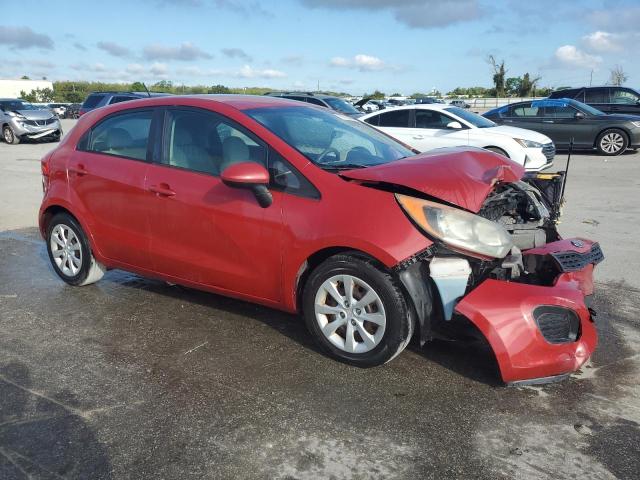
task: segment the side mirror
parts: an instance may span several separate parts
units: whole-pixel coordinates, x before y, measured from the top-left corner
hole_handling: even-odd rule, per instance
[[[576,112],[574,117],[575,117],[576,120],[581,120],[585,118],[585,114],[581,112]]]
[[[250,189],[254,194],[260,206],[264,208],[268,207],[272,204],[273,200],[271,193],[267,187],[269,183],[269,174],[266,168],[259,163],[246,161],[233,164],[227,167],[221,174],[221,178],[224,184],[233,188],[241,188]]]
[[[456,121],[449,122],[446,126],[447,129],[452,129],[456,130],[461,129],[463,128],[460,122]]]

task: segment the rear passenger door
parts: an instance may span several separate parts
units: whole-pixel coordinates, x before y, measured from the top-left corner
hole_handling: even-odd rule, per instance
[[[124,267],[131,266],[141,268],[148,268],[148,252],[149,242],[147,218],[150,198],[145,189],[145,179],[150,157],[150,135],[154,118],[154,109],[130,109],[108,116],[97,124],[82,137],[75,152],[71,156],[67,164],[70,192],[73,198],[73,203],[84,211],[79,212],[89,223],[88,227],[101,254]]]
[[[252,297],[273,301],[280,300],[280,275],[282,240],[282,193],[273,191],[273,204],[267,208],[260,207],[252,191],[228,187],[220,180],[220,173],[228,166],[236,162],[253,161],[267,166],[267,146],[235,122],[212,111],[194,108],[176,107],[166,109],[162,136],[165,140],[154,156],[155,163],[149,169],[146,186],[154,202],[149,214],[151,238],[150,253],[155,271],[173,279]]]
[[[544,129],[543,126],[543,108],[537,106],[536,102],[524,102],[509,106],[503,116],[502,124],[537,131],[542,133]]]

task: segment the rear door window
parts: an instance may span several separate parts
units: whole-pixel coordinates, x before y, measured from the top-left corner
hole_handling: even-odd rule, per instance
[[[379,121],[378,125],[382,127],[393,127],[408,128],[410,125],[410,117],[411,109],[403,109],[401,110],[390,111],[379,115]]]
[[[521,118],[522,117],[534,117],[541,116],[542,113],[538,107],[532,107],[531,103],[529,102],[510,107],[509,112],[509,116]]]
[[[585,90],[585,98],[584,103],[591,104],[602,104],[609,103],[609,93],[608,88],[593,88]]]
[[[84,149],[93,152],[124,157],[139,160],[147,160],[147,148],[153,112],[149,110],[136,110],[111,116],[101,122],[93,128],[88,142]]]

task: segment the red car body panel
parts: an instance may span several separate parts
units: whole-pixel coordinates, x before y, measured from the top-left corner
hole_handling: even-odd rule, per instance
[[[478,149],[443,149],[383,165],[333,174],[316,167],[303,155],[241,110],[256,108],[288,107],[311,108],[305,104],[275,97],[217,96],[213,97],[159,97],[131,101],[93,110],[83,115],[54,152],[44,157],[45,195],[40,212],[40,230],[44,237],[50,208],[64,208],[77,218],[87,235],[96,260],[110,268],[120,268],[145,275],[294,312],[298,311],[298,283],[310,258],[324,251],[355,249],[373,257],[390,270],[434,244],[407,218],[391,192],[366,186],[371,183],[400,185],[477,213],[496,182],[519,181],[525,169],[500,155]],[[273,203],[267,208],[260,207],[251,191],[224,185],[222,178],[158,164],[75,150],[80,137],[99,120],[118,111],[144,107],[174,105],[196,107],[216,112],[242,125],[286,159],[320,192],[320,200],[272,191]],[[552,287],[486,279],[458,302],[455,310],[475,324],[491,344],[505,382],[558,375],[576,370],[589,357],[598,340],[583,298],[593,292],[592,264],[578,271],[560,274]],[[538,305],[558,305],[573,309],[581,319],[582,332],[579,341],[560,345],[547,343],[536,325],[531,312]],[[522,253],[542,256],[565,251],[587,252],[593,243],[583,239],[581,248],[566,240],[560,240]]]
[[[371,182],[380,182],[405,186],[473,212],[478,212],[497,181],[508,182],[518,181],[524,173],[524,168],[518,164],[490,151],[465,147],[466,148],[444,148],[382,165],[342,172],[342,176],[357,180]]]
[[[589,311],[584,302],[584,296],[592,294],[593,286],[592,281],[593,265],[589,264],[583,270],[559,274],[553,286],[543,286],[486,279],[456,305],[455,310],[470,320],[478,327],[490,344],[495,354],[503,380],[508,383],[519,380],[556,376],[576,371],[590,356],[597,346],[597,334]],[[578,341],[564,344],[552,344],[546,341],[536,324],[532,311],[539,305],[555,305],[571,309],[580,316],[581,332]],[[548,244],[544,247],[525,251],[524,254],[563,251],[588,251],[594,243],[583,239],[584,247],[574,247],[568,239]]]

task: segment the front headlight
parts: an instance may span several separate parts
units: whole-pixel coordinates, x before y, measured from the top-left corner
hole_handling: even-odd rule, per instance
[[[636,127],[640,128],[640,121],[632,121],[631,123]]]
[[[26,120],[26,117],[25,117],[21,114],[17,112],[12,111],[8,111],[7,114],[11,117],[13,117],[22,120]]]
[[[404,210],[415,223],[428,234],[455,248],[487,257],[504,258],[513,246],[511,237],[504,227],[496,223],[465,211],[433,202],[400,194],[394,195]]]
[[[544,146],[541,143],[529,140],[517,138],[513,139],[517,142],[522,146],[526,148],[541,148]]]

